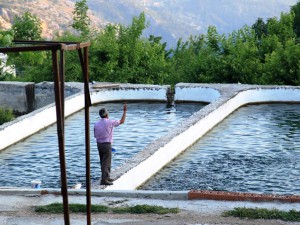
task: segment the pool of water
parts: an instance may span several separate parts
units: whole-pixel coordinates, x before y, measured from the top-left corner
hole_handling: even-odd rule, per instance
[[[60,176],[59,155],[57,139],[57,129],[55,124],[40,132],[8,148],[4,151],[0,153],[0,169],[1,173],[0,182],[0,186],[26,187],[30,186],[30,181],[37,179],[42,180],[42,187],[55,188],[60,187]],[[142,102],[138,103],[128,103],[128,107],[126,123],[115,129],[114,142],[113,147],[117,150],[112,161],[112,168],[119,166],[125,161],[143,149],[146,145],[165,134],[173,127],[180,122],[205,106],[204,104],[196,104],[182,103],[178,104],[174,107],[169,108],[163,103],[152,103]],[[78,182],[85,183],[85,135],[84,110],[83,110],[69,117],[65,121],[65,140],[66,160],[68,184],[71,186]],[[123,104],[119,103],[109,103],[90,107],[90,114],[91,156],[91,176],[92,182],[98,180],[100,176],[100,167],[98,151],[93,136],[93,125],[99,118],[98,112],[100,108],[105,106],[109,111],[109,117],[115,119],[120,119],[123,111]]]
[[[218,190],[275,194],[300,194],[300,105],[296,104],[265,104],[261,105],[250,105],[239,109],[227,118],[195,144],[151,179],[140,189],[149,190],[190,190],[194,189],[201,190]]]

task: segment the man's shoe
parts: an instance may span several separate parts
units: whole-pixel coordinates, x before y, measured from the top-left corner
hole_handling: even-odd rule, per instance
[[[112,182],[116,180],[112,178],[108,178],[107,181]]]
[[[113,185],[113,183],[107,180],[101,180],[100,186],[101,185]]]

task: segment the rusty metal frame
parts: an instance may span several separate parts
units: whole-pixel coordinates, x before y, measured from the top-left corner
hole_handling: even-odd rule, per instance
[[[63,200],[64,216],[64,224],[69,225],[70,222],[68,196],[67,181],[65,155],[65,134],[64,127],[65,99],[64,95],[65,77],[65,51],[76,50],[78,51],[79,59],[82,69],[84,87],[85,109],[85,143],[86,149],[85,153],[86,155],[86,197],[87,219],[87,224],[91,225],[91,196],[90,173],[90,143],[89,120],[90,122],[89,113],[89,107],[91,106],[91,102],[89,90],[89,78],[88,55],[88,48],[91,44],[88,42],[64,42],[42,41],[22,41],[14,40],[15,46],[11,47],[0,47],[0,52],[3,53],[37,51],[52,51],[52,67],[54,83],[56,109],[57,125],[57,131],[60,163],[61,179],[61,191]],[[84,52],[82,54],[82,48]]]

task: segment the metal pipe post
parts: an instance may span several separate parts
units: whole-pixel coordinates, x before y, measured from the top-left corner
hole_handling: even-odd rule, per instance
[[[66,170],[65,155],[64,130],[63,126],[64,122],[64,116],[63,112],[64,104],[64,99],[62,99],[61,88],[60,81],[61,83],[59,64],[58,62],[57,51],[58,50],[54,49],[52,51],[52,59],[53,73],[54,79],[55,101],[56,105],[57,127],[58,142],[59,148],[60,165],[61,173],[61,189],[63,200],[64,215],[64,219],[65,225],[70,225],[69,210],[68,200],[67,181]]]
[[[86,197],[87,219],[87,225],[91,225],[91,194],[90,173],[90,138],[89,125],[90,121],[89,112],[89,108],[91,105],[90,95],[89,90],[89,84],[88,63],[88,49],[86,46],[84,49],[84,57],[80,48],[78,51],[83,74],[84,87],[85,101],[85,134],[86,156]]]

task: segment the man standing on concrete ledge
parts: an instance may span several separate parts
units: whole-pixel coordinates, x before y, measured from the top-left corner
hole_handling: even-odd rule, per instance
[[[106,108],[102,108],[99,110],[99,114],[101,118],[98,122],[95,123],[94,128],[94,137],[96,138],[97,146],[99,152],[101,171],[102,174],[101,179],[100,185],[112,185],[113,179],[112,180],[110,176],[111,164],[112,149],[113,135],[113,131],[114,127],[116,127],[125,122],[127,108],[126,104],[124,104],[123,113],[121,120],[113,120],[108,118],[108,112]]]

